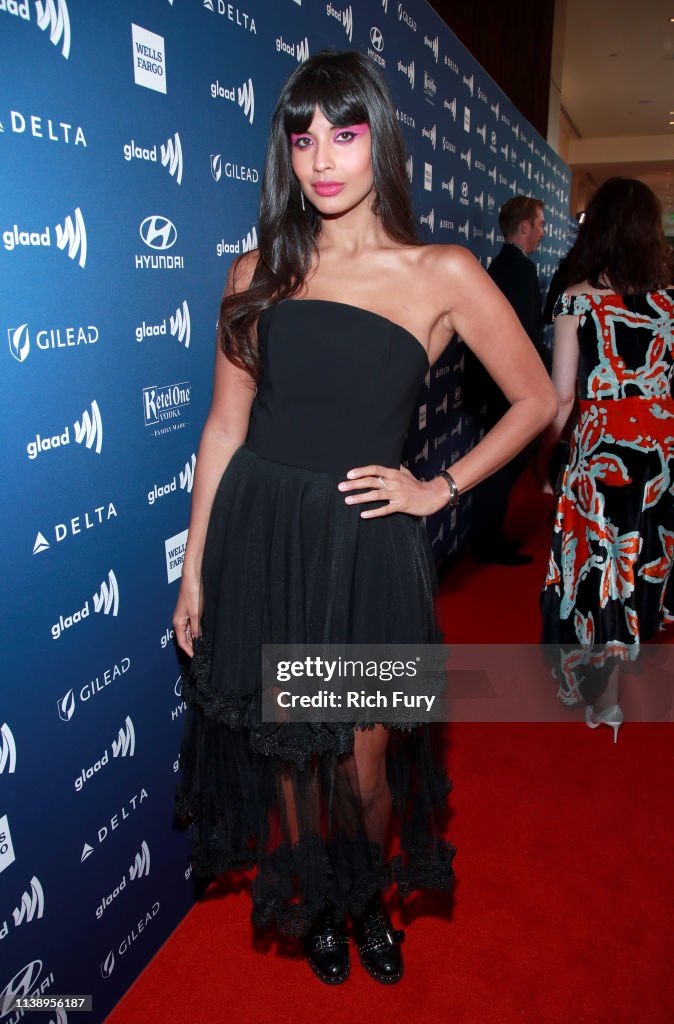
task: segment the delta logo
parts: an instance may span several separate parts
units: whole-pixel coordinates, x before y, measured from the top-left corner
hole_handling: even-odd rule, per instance
[[[74,421],[72,432],[75,442],[99,454],[102,450],[103,436],[103,427],[101,414],[97,401],[93,400],[89,409],[84,410],[80,419]],[[58,448],[68,446],[71,442],[71,428],[68,424],[60,434],[43,436],[38,433],[26,446],[27,457],[31,460],[35,460],[42,453]]]
[[[58,619],[51,627],[50,631],[52,639],[57,640],[68,630],[90,616],[91,607],[93,606],[94,613],[117,616],[119,608],[119,589],[117,580],[113,570],[109,570],[107,577],[103,579],[98,590],[94,592],[90,602],[88,598],[82,607],[67,615],[60,614]]]
[[[38,0],[34,3],[36,24],[42,31],[48,33],[50,42],[59,49],[63,57],[67,60],[70,54],[71,34],[69,13],[66,0]],[[30,23],[31,19],[29,0],[0,0],[0,13],[5,13]]]
[[[72,216],[68,215],[62,224],[56,224],[54,228],[56,247],[62,250],[67,250],[67,256],[82,268],[86,267],[87,253],[87,236],[85,224],[81,209],[76,207]],[[37,247],[44,248],[52,246],[52,228],[48,225],[44,229],[26,230],[15,224],[10,228],[2,231],[2,238],[5,249],[9,252],[14,252],[17,248],[30,247]]]
[[[227,0],[202,0],[203,6],[206,10],[224,17],[233,24],[253,34],[257,34],[255,19],[246,12]]]
[[[176,131],[173,136],[169,136],[166,142],[159,147],[159,152],[156,144],[151,147],[143,147],[133,139],[122,147],[125,161],[139,160],[156,164],[160,161],[161,165],[166,168],[170,176],[175,180],[178,185],[182,184],[183,168],[183,155],[180,134]]]

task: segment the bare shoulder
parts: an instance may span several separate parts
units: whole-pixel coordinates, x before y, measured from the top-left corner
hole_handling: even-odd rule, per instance
[[[615,293],[610,289],[604,289],[598,288],[590,284],[588,280],[568,286],[563,293],[572,296],[577,296],[590,294],[597,295],[610,295]]]
[[[453,282],[484,273],[480,263],[470,251],[462,246],[449,244],[433,244],[419,247],[417,262],[419,272],[428,280],[436,281],[444,287]]]
[[[228,271],[225,292],[228,294],[239,293],[249,288],[259,259],[259,251],[256,249],[240,255],[231,263]]]

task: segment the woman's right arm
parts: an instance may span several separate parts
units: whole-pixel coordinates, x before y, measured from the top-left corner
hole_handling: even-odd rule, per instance
[[[209,518],[218,484],[234,452],[246,439],[251,409],[255,393],[255,382],[249,374],[232,363],[218,343],[215,358],[212,404],[201,437],[197,456],[192,494],[188,538],[182,570],[181,582],[173,620],[175,636],[179,647],[191,657],[193,653],[192,639],[201,635],[200,621],[202,610],[201,573],[203,555]],[[257,253],[252,253],[231,265],[224,294],[244,290],[248,287],[257,259]]]

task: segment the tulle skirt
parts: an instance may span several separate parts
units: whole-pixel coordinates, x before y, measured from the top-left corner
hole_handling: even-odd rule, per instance
[[[443,724],[373,726],[350,723],[280,723],[261,721],[261,645],[266,643],[331,644],[437,643],[441,641],[434,614],[435,571],[426,531],[417,518],[399,513],[370,521],[360,518],[361,507],[347,506],[337,489],[338,477],[264,460],[244,444],[233,454],[216,492],[204,551],[202,637],[194,642],[194,658],[182,671],[182,693],[187,706],[175,807],[177,821],[192,824],[192,867],[197,875],[215,875],[234,869],[257,867],[252,886],[254,926],[276,925],[283,934],[303,935],[329,897],[341,912],[359,913],[373,892],[395,886],[402,897],[421,889],[451,890],[454,847],[446,840],[447,798],[452,786],[446,774],[446,738]]]

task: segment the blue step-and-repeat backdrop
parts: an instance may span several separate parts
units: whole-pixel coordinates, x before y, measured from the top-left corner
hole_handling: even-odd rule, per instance
[[[537,257],[543,287],[566,248],[569,172],[425,2],[407,1],[226,0],[0,0],[0,208],[2,420],[3,526],[3,704],[0,714],[0,1024],[14,1024],[24,1013],[10,1009],[15,996],[92,993],[94,1010],[87,1019],[102,1021],[192,904],[188,836],[173,830],[172,805],[183,712],[171,622],[181,568],[198,437],[209,406],[218,301],[231,257],[256,246],[256,214],[267,127],[281,83],[297,62],[323,47],[366,50],[382,69],[392,89],[409,154],[407,167],[422,232],[429,241],[466,244],[486,266],[500,245],[496,213],[506,197],[525,192],[546,200],[547,235]],[[406,461],[421,476],[430,476],[475,443],[482,427],[462,409],[462,342],[456,338],[427,378],[409,435]],[[439,562],[460,548],[470,520],[470,495],[458,511],[428,523]],[[64,1023],[76,1015],[62,1007],[29,1018]]]

